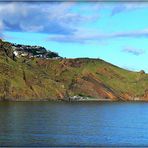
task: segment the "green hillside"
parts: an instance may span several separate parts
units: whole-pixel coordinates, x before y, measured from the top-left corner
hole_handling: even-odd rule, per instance
[[[79,59],[51,59],[31,58],[31,59],[20,57],[22,58],[14,58],[12,49],[10,44],[7,42],[0,41],[0,100],[17,100],[21,101],[28,100],[68,100],[69,97],[76,96],[86,97],[93,98],[111,100],[148,100],[148,75],[143,72],[134,72],[122,69],[118,67],[99,59],[77,58]]]

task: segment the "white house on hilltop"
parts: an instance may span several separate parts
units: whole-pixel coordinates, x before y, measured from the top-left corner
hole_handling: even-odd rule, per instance
[[[18,51],[14,51],[13,54],[17,57],[19,57],[19,55]]]

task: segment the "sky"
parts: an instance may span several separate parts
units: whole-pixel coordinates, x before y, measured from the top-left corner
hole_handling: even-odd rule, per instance
[[[98,2],[78,2],[72,1],[74,2],[0,2],[0,37],[7,41],[23,44],[30,45],[37,45],[42,46],[49,50],[53,51],[58,52],[60,56],[68,58],[86,57],[93,58],[100,58],[106,61],[123,68],[135,71],[146,70],[144,71],[148,72],[148,3],[140,2],[108,2],[104,3]]]

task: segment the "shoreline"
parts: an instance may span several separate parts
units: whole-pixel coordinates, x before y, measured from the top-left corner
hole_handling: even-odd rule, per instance
[[[148,100],[125,100],[121,99],[123,100],[118,100],[104,99],[92,98],[94,99],[84,99],[76,100],[62,99],[54,99],[56,100],[52,99],[43,99],[37,100],[39,99],[25,100],[26,99],[18,100],[11,99],[9,100],[0,100],[0,102],[65,102],[69,103],[76,102],[133,102],[131,103],[135,102],[133,103],[138,102],[144,102],[148,103]]]
[[[69,96],[62,98],[28,98],[30,97],[26,98],[27,97],[21,98],[23,97],[19,98],[12,98],[14,97],[10,98],[0,99],[0,102],[148,102],[148,100],[144,99],[145,98],[134,97],[129,99],[125,99],[120,97],[115,99],[105,98],[100,97],[96,98],[98,97],[82,96],[76,95],[74,96]]]

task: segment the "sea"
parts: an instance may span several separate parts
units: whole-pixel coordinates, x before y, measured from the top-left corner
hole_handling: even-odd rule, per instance
[[[7,147],[11,146],[16,147],[55,147],[100,147],[98,146],[107,147],[137,147],[148,146],[148,103],[144,102],[0,102],[0,147]]]

